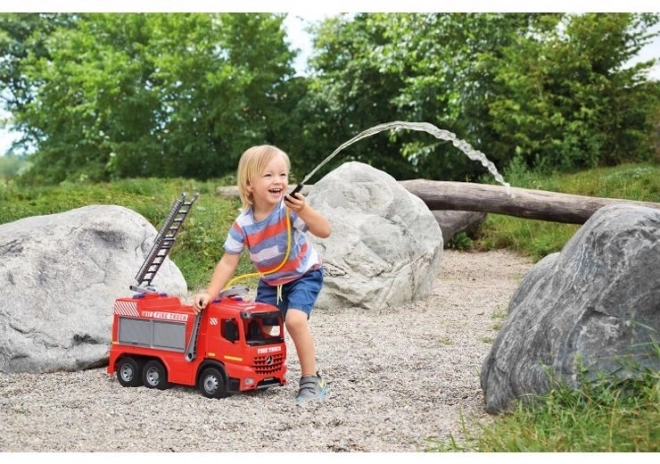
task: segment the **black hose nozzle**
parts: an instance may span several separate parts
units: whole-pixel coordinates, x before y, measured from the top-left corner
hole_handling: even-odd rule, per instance
[[[297,198],[296,194],[300,191],[301,191],[303,187],[303,183],[299,183],[295,188],[289,195],[293,197]]]

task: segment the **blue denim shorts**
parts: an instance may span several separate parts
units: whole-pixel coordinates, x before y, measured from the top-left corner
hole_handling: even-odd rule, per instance
[[[282,297],[281,301],[277,302],[277,286],[272,286],[266,283],[261,279],[258,284],[255,301],[277,306],[284,318],[288,309],[293,308],[305,312],[309,318],[313,307],[323,284],[324,273],[322,267],[306,273],[299,278],[291,282],[282,285]]]

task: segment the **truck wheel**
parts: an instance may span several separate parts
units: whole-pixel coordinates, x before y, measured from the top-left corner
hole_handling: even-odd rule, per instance
[[[116,367],[117,381],[124,387],[136,387],[142,385],[141,366],[133,357],[122,357],[117,363]]]
[[[227,397],[231,395],[227,392],[223,373],[219,369],[212,367],[208,367],[201,372],[198,383],[198,388],[202,395],[208,398],[215,398],[217,399]]]
[[[167,373],[162,363],[157,360],[150,360],[144,365],[142,376],[144,386],[148,388],[163,390],[169,388],[170,385],[167,379]]]

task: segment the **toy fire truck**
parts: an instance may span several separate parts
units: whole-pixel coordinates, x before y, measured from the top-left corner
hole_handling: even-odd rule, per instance
[[[191,305],[183,304],[178,297],[160,293],[152,286],[152,281],[173,245],[176,236],[199,194],[188,201],[185,193],[174,204],[159,233],[150,252],[130,288],[136,293],[131,297],[120,298],[115,301],[112,332],[112,344],[109,356],[108,375],[116,373],[118,382],[125,387],[144,386],[148,388],[164,390],[174,385],[196,386],[202,395],[209,398],[223,398],[233,393],[284,385],[286,370],[286,349],[282,316],[276,307],[252,301],[247,298],[248,288],[234,287],[224,290],[197,315]]]

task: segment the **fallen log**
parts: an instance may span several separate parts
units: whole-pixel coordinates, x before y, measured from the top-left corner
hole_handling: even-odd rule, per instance
[[[620,199],[585,196],[511,187],[508,194],[504,186],[459,182],[435,181],[422,179],[398,181],[406,189],[423,200],[431,210],[447,210],[478,211],[563,223],[583,224],[596,211],[604,206],[615,203],[624,203],[655,208],[660,208],[660,203],[644,202]]]

